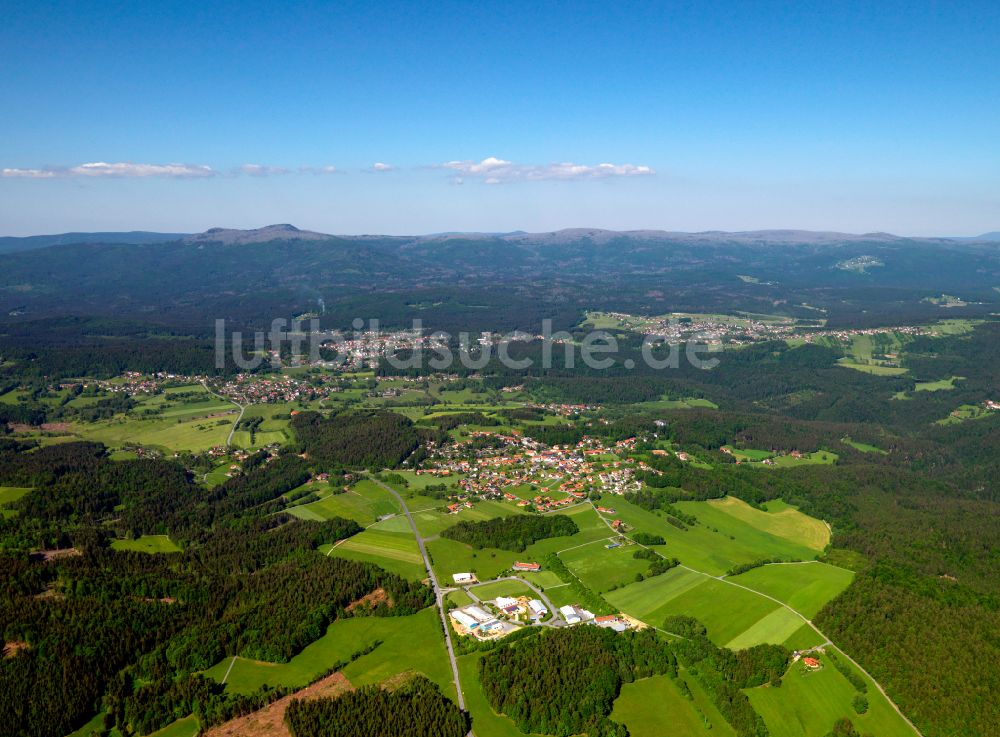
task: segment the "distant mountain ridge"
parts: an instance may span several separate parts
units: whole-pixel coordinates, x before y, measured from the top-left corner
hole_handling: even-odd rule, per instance
[[[705,244],[816,246],[870,243],[888,244],[914,242],[1000,242],[1000,230],[970,237],[907,237],[881,232],[858,234],[829,231],[814,231],[794,229],[778,229],[751,231],[709,231],[695,232],[652,230],[612,230],[597,228],[567,228],[554,231],[533,233],[518,231],[498,233],[457,231],[420,235],[389,236],[376,234],[329,234],[300,229],[290,224],[273,224],[255,229],[244,229],[213,227],[206,231],[194,234],[141,231],[117,232],[79,232],[21,237],[0,237],[0,254],[57,246],[81,244],[153,244],[179,241],[188,244],[246,245],[278,241],[391,241],[399,243],[425,244],[464,241],[492,242],[536,246],[578,244],[606,245],[627,240],[634,242],[669,242],[688,245]]]
[[[143,244],[176,241],[186,235],[181,233],[165,233],[145,231],[130,231],[126,232],[75,232],[47,235],[37,235],[22,237],[0,237],[0,254],[43,248],[58,245],[66,245],[88,243],[110,243]]]

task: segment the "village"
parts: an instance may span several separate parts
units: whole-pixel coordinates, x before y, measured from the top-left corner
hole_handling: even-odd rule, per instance
[[[448,510],[456,513],[476,499],[509,502],[521,508],[542,512],[559,510],[584,500],[592,493],[625,494],[641,490],[642,485],[636,475],[636,470],[658,473],[644,462],[627,459],[624,454],[635,445],[635,437],[608,445],[596,438],[586,437],[574,445],[545,446],[526,436],[474,430],[468,440],[439,448],[417,473],[447,477],[459,476],[459,492]],[[498,447],[472,449],[476,439],[490,438]]]

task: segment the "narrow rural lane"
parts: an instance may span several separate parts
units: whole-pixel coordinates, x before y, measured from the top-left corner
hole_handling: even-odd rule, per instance
[[[376,484],[393,495],[408,519],[416,540],[435,594],[436,602],[444,630],[446,647],[450,661],[457,697],[457,704],[464,711],[466,710],[457,663],[443,599],[444,594],[433,570],[429,556],[426,550],[424,539],[419,532],[411,513],[401,496],[397,491],[374,477],[368,477]]]
[[[204,380],[201,383],[207,392],[221,400],[229,402],[239,408],[239,414],[234,422],[227,439],[226,443],[227,447],[232,445],[234,434],[239,423],[243,417],[245,410],[245,406],[238,403],[232,400],[222,396],[211,390]]]

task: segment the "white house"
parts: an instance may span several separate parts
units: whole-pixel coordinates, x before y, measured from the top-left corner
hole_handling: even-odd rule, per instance
[[[473,583],[477,580],[475,574],[470,572],[453,573],[453,579],[456,584],[463,585]]]

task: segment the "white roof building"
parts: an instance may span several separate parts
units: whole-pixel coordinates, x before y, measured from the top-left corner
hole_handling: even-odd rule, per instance
[[[495,599],[496,606],[502,609],[511,606],[519,604],[516,598],[502,596]]]
[[[547,607],[539,599],[533,599],[529,601],[528,605],[530,609],[534,614],[539,615],[544,614],[548,612]]]
[[[471,583],[475,582],[476,578],[474,574],[470,572],[462,572],[453,574],[453,579],[456,584],[464,584]]]
[[[559,611],[567,624],[574,624],[578,623],[582,620],[573,606],[567,605],[560,608]]]
[[[450,613],[450,615],[454,620],[468,629],[473,629],[479,626],[479,622],[465,612],[460,610],[457,610]]]
[[[474,618],[479,622],[486,622],[494,618],[492,615],[481,608],[477,606],[470,606],[463,609],[467,614]]]

